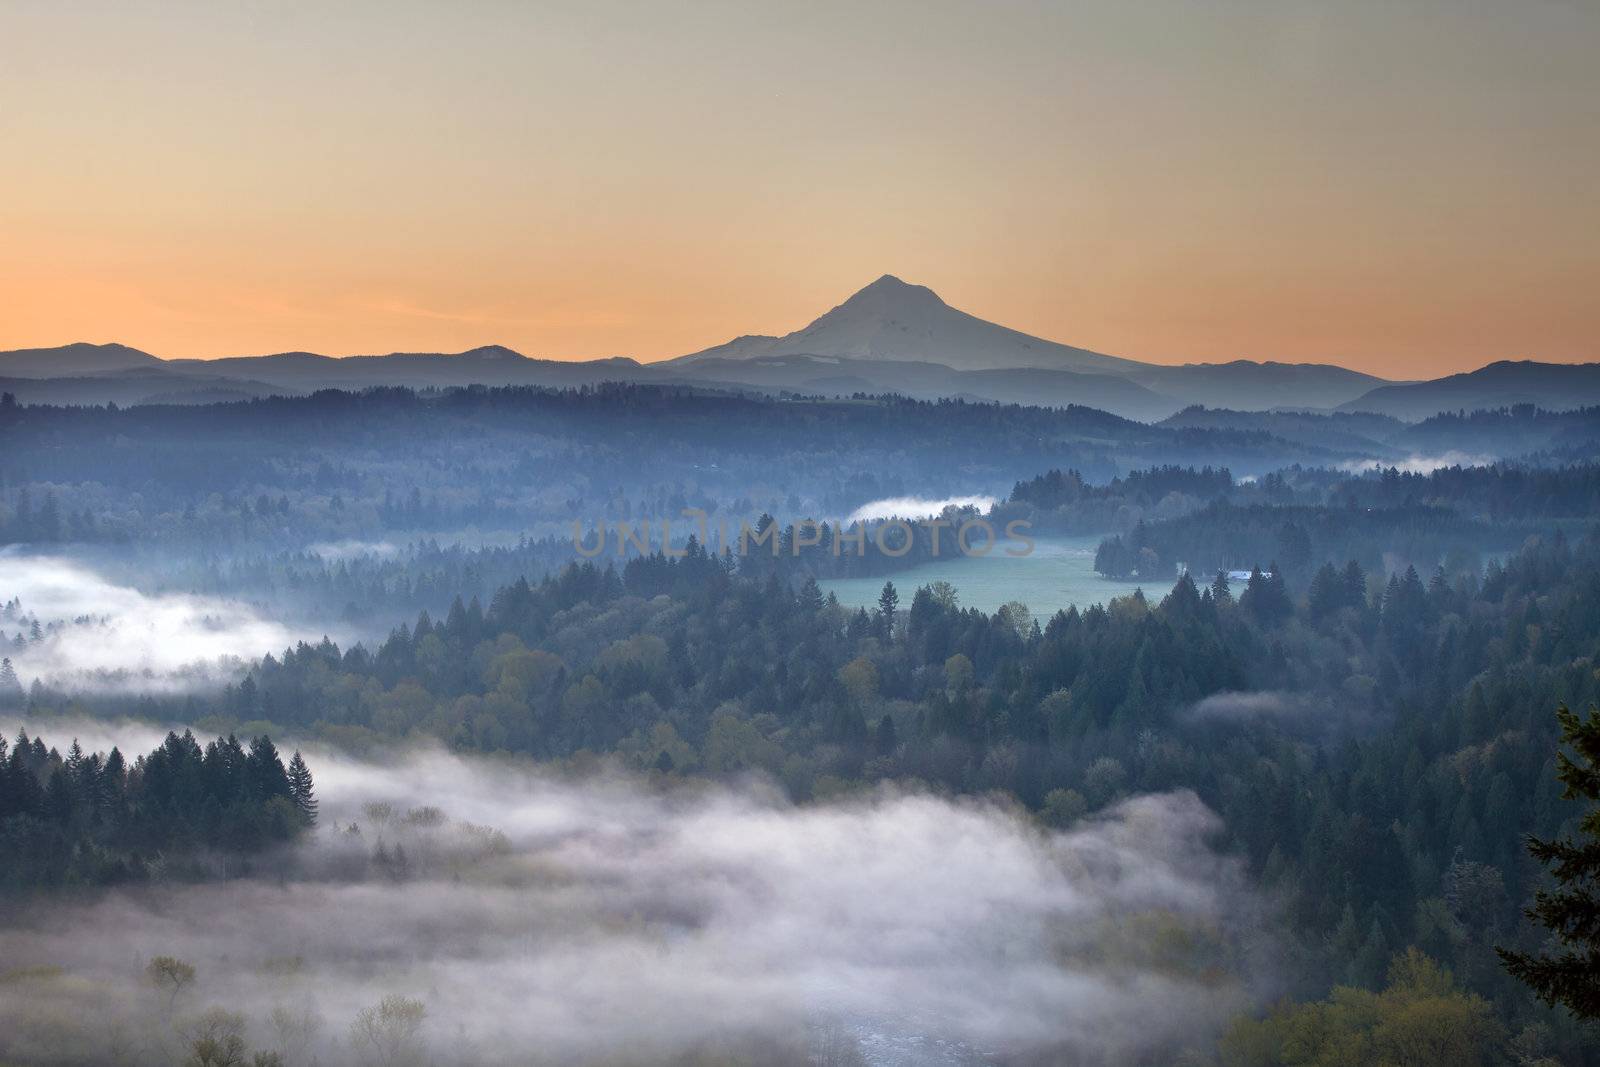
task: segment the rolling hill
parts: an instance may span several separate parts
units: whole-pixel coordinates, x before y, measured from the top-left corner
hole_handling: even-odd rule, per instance
[[[61,378],[97,375],[141,368],[162,368],[168,364],[154,355],[120,344],[96,344],[77,342],[52,348],[23,349],[0,352],[0,377],[21,378]]]
[[[1566,410],[1600,404],[1600,363],[1556,364],[1527,361],[1499,361],[1473,371],[1424,382],[1382,386],[1339,405],[1339,410],[1373,412],[1411,421],[1422,420],[1442,411],[1487,409],[1529,404],[1548,410]]]

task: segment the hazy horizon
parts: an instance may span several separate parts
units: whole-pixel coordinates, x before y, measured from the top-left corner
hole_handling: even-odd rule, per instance
[[[750,3],[745,0],[0,1],[0,924],[0,1067],[1105,1067],[1109,1064],[1600,1067],[1600,576],[1600,0],[1063,0]]]
[[[83,338],[38,345],[13,345],[0,351],[61,348],[84,344],[102,347],[121,345],[167,361],[190,360],[208,361],[305,353],[339,359],[408,354],[433,355],[459,355],[486,348],[505,348],[532,359],[573,362],[612,358],[631,358],[642,364],[662,363],[709,349],[741,337],[752,336],[781,337],[799,330],[830,309],[821,307],[814,315],[792,325],[768,330],[745,330],[683,352],[644,358],[623,354],[608,356],[570,356],[531,352],[492,338],[468,343],[453,349],[428,350],[413,346],[381,351],[373,347],[341,352],[323,351],[306,345],[269,351],[231,351],[194,355],[175,355],[121,338],[88,339]],[[1334,365],[1394,382],[1469,372],[1503,360],[1577,364],[1595,361],[1586,355],[1570,360],[1548,359],[1536,354],[1499,356],[1441,371],[1438,375],[1406,376],[1383,368],[1365,369],[1342,360],[1260,358],[1252,361],[1305,365]],[[1153,365],[1220,364],[1253,358],[1239,355],[1230,359],[1207,359],[1139,360]],[[950,306],[1002,327],[1014,328],[1009,324],[947,301]],[[1080,348],[1069,339],[1045,336],[1040,339]],[[1119,352],[1098,350],[1104,355],[1132,359]],[[908,280],[889,273],[879,276]],[[895,362],[893,358],[876,356],[885,362]],[[839,302],[860,291],[859,286]],[[914,280],[909,280],[909,285],[920,285]]]
[[[886,270],[934,289],[953,306],[1036,336],[1154,364],[1245,359],[1335,363],[1396,378],[1431,377],[1510,357],[1569,363],[1594,358],[1597,205],[1588,188],[1600,162],[1595,110],[1600,10],[1574,4],[1418,3],[1334,8],[1256,3],[971,7],[950,2],[777,10],[724,4],[479,6],[468,12],[414,3],[307,8],[23,3],[0,11],[0,113],[13,166],[1,215],[0,280],[11,298],[0,322],[0,348],[46,347],[89,336],[179,358],[278,352],[458,351],[492,341],[544,359],[671,358],[748,333],[786,333]]]

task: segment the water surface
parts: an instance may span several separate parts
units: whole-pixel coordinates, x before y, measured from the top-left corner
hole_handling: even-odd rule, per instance
[[[1023,601],[1041,620],[1074,604],[1081,609],[1144,587],[1148,596],[1160,597],[1170,589],[1171,581],[1132,581],[1103,578],[1093,570],[1094,554],[1102,536],[1036,539],[1032,554],[1022,557],[1006,556],[1002,547],[983,557],[952,555],[888,576],[900,593],[901,607],[909,607],[915,588],[937,581],[947,581],[957,590],[961,607],[975,607],[991,613],[1007,602]],[[819,583],[824,593],[833,592],[843,604],[852,607],[875,605],[886,577],[828,579]]]

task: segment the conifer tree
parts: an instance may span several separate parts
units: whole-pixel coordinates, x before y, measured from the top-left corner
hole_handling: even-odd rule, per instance
[[[315,799],[313,776],[298,750],[293,754],[288,770],[291,798],[305,825],[309,826],[316,825],[319,802]]]
[[[1343,599],[1347,605],[1359,608],[1365,608],[1367,603],[1366,576],[1358,561],[1352,559],[1346,565],[1341,577],[1344,588]]]
[[[808,615],[815,615],[823,607],[823,597],[815,577],[808,575],[800,590],[799,600],[802,611]]]
[[[878,623],[882,637],[889,638],[893,636],[894,624],[899,601],[898,593],[891,580],[886,582],[878,600]]]
[[[20,704],[25,697],[25,693],[11,660],[7,658],[0,658],[0,705]]]
[[[252,740],[245,762],[246,777],[254,797],[264,800],[277,796],[292,798],[291,785],[278,752],[268,736],[262,735]]]
[[[1579,838],[1560,840],[1528,839],[1528,852],[1549,868],[1560,888],[1539,891],[1527,916],[1549,930],[1559,949],[1553,954],[1535,954],[1501,948],[1496,949],[1508,971],[1529,986],[1539,998],[1553,1007],[1559,1002],[1581,1019],[1600,1018],[1600,873],[1600,711],[1592,707],[1584,719],[1563,706],[1557,710],[1563,742],[1573,747],[1577,760],[1560,750],[1557,755],[1558,774],[1565,799],[1586,801],[1590,806],[1578,823]]]
[[[86,755],[78,739],[74,738],[70,746],[64,765],[68,778],[68,783],[77,789],[81,789],[83,785],[83,777]]]
[[[1345,587],[1338,573],[1331,563],[1326,563],[1315,573],[1308,592],[1308,607],[1310,618],[1318,623],[1343,607]]]
[[[117,747],[112,747],[100,773],[100,791],[104,806],[118,810],[122,805],[126,788],[127,775],[126,761]]]

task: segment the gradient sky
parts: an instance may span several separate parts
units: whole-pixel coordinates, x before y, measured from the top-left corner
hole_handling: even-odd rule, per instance
[[[1503,358],[1600,360],[1600,4],[1592,0],[1347,0],[1343,2],[867,3],[119,2],[0,0],[0,348],[117,340],[172,358],[307,349],[332,353],[457,350],[494,341],[543,358],[672,357],[751,332],[788,332],[886,271],[932,287],[955,307],[1052,339],[1155,362],[1241,358],[1332,361],[1398,378],[1440,374]]]

